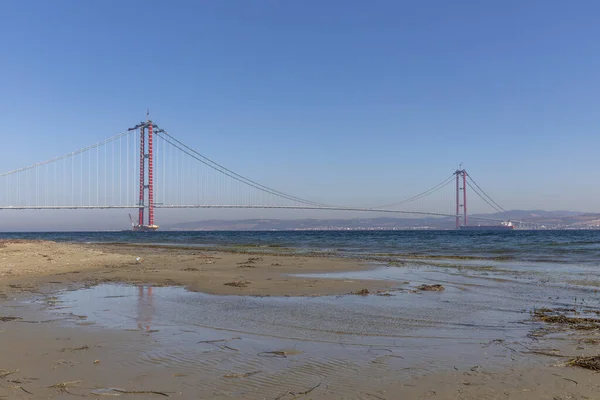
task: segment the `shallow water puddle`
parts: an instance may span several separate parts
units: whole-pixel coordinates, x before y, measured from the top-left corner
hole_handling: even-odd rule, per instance
[[[156,365],[176,376],[204,376],[198,387],[226,394],[245,393],[254,390],[263,394],[283,379],[302,383],[301,387],[311,387],[324,379],[329,387],[344,392],[358,385],[362,388],[384,375],[396,379],[415,376],[450,368],[470,368],[476,365],[498,366],[524,356],[508,348],[527,343],[531,324],[523,322],[529,319],[529,313],[522,311],[540,302],[560,304],[568,300],[548,300],[547,289],[556,297],[566,296],[572,292],[557,293],[555,289],[515,282],[506,283],[487,279],[475,280],[438,271],[400,268],[383,268],[378,270],[342,274],[344,279],[382,279],[382,276],[399,281],[399,290],[388,297],[376,296],[268,297],[219,296],[190,292],[178,287],[104,285],[58,294],[56,303],[69,308],[69,314],[87,316],[85,330],[106,328],[133,331],[141,336],[130,345],[136,357],[124,357],[120,362],[124,366]],[[408,289],[423,283],[442,283],[447,289],[441,292],[423,292]],[[50,308],[48,312],[64,316],[64,311]],[[408,278],[411,284],[402,284]]]
[[[91,288],[68,292],[59,296],[62,305],[69,306],[71,314],[88,316],[87,320],[99,326],[152,333],[160,342],[168,346],[172,341],[179,346],[187,339],[195,341],[193,347],[207,351],[224,350],[235,351],[229,341],[252,343],[254,350],[271,351],[277,348],[289,348],[306,347],[302,350],[309,355],[318,342],[325,344],[326,352],[335,353],[335,348],[358,347],[425,348],[433,344],[439,349],[460,344],[470,345],[482,341],[517,336],[525,331],[522,327],[509,327],[510,323],[519,321],[523,317],[516,310],[487,307],[480,303],[461,302],[458,298],[465,294],[449,290],[438,293],[401,291],[390,297],[372,296],[340,296],[285,298],[270,297],[216,296],[190,292],[180,288],[113,285],[102,285]]]

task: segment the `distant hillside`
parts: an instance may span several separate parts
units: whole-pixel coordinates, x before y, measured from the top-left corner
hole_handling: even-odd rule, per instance
[[[200,230],[204,231],[221,230],[315,230],[373,230],[377,229],[386,230],[421,229],[452,229],[456,226],[454,217],[444,218],[397,218],[381,217],[379,218],[330,219],[295,219],[291,220],[279,219],[212,220],[188,222],[161,226],[162,230]],[[540,227],[584,229],[600,227],[600,214],[596,214],[568,211],[518,210],[513,210],[500,213],[471,215],[470,224],[490,225],[497,222],[484,220],[478,220],[474,217],[482,217],[500,220],[525,221]]]
[[[340,229],[358,230],[365,229],[412,229],[416,228],[427,229],[448,229],[454,226],[453,219],[443,218],[430,218],[414,219],[392,218],[376,218],[338,219],[296,219],[292,220],[274,219],[219,220],[209,220],[181,223],[163,226],[162,228],[166,230],[317,230]]]
[[[582,212],[566,211],[559,210],[558,211],[530,210],[512,210],[503,212],[490,214],[479,214],[476,216],[480,216],[492,218],[497,218],[505,220],[525,220],[529,221],[533,219],[554,219],[559,218],[576,216],[586,214]]]

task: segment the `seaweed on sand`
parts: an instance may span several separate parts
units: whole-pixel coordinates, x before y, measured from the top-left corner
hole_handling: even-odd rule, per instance
[[[21,320],[22,319],[21,317],[9,316],[0,316],[0,322],[8,322],[17,320]]]
[[[55,389],[59,392],[68,393],[66,394],[74,395],[78,396],[77,395],[72,393],[68,390],[71,386],[74,386],[79,384],[83,382],[79,380],[77,381],[70,381],[62,382],[49,386],[49,388],[51,388]]]
[[[574,314],[574,310],[567,310],[557,309],[555,310],[547,308],[541,308],[533,311],[533,316],[536,320],[551,324],[561,325],[576,330],[593,330],[600,329],[600,319],[587,317],[581,317],[568,315],[567,313]]]
[[[567,364],[569,366],[576,366],[594,371],[600,371],[600,356],[599,355],[595,356],[589,356],[583,357],[585,356],[576,357],[568,361]]]
[[[250,282],[245,280],[235,280],[237,281],[233,281],[224,283],[224,285],[229,286],[242,288],[247,287]]]
[[[417,289],[421,291],[441,291],[445,290],[444,286],[443,286],[439,284],[428,285],[424,284],[420,286]]]

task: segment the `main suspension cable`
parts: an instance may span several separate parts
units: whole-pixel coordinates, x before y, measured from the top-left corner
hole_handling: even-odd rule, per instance
[[[491,207],[496,211],[499,212],[505,211],[497,207],[489,201],[480,193],[479,192],[468,180],[467,183],[467,184],[473,191],[475,193],[481,198]]]
[[[257,183],[213,162],[187,146],[173,138],[172,136],[161,130],[155,130],[155,134],[159,135],[164,141],[182,152],[213,169],[235,180],[264,192],[293,201],[316,206],[325,206],[325,205],[296,197],[276,190]],[[161,136],[161,133],[165,133],[165,136]]]
[[[417,200],[428,195],[433,193],[441,189],[451,183],[455,175],[453,174],[440,183],[429,189],[421,193],[406,199],[402,200],[398,202],[391,203],[375,207],[373,208],[387,208],[396,206]]]
[[[25,167],[0,174],[0,178],[1,177],[14,174],[35,168],[71,157],[89,150],[94,149],[118,139],[129,134],[132,131],[128,130],[105,140],[64,155],[57,157]]]
[[[262,191],[268,192],[271,194],[291,200],[306,204],[311,204],[317,206],[328,206],[328,205],[300,198],[277,190],[266,186],[254,181],[231,170],[212,160],[186,145],[175,138],[164,130],[157,127],[156,134],[165,133],[162,139],[199,161],[208,166],[238,181],[246,184]],[[172,142],[169,139],[177,143],[179,145],[176,145]]]
[[[471,176],[467,173],[467,175],[469,179],[481,192],[491,203],[495,204],[495,206],[504,212],[506,210],[502,207],[496,202],[475,182]]]

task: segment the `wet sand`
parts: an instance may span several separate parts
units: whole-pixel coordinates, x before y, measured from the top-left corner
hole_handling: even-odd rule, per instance
[[[35,324],[15,321],[1,324],[0,396],[12,399],[69,399],[76,395],[97,398],[120,394],[119,398],[162,398],[161,394],[152,394],[148,391],[162,392],[172,398],[189,399],[203,398],[220,399],[233,398],[256,399],[292,399],[313,388],[306,398],[321,399],[405,399],[596,399],[599,387],[598,373],[579,369],[556,366],[561,362],[552,361],[550,366],[522,361],[512,366],[499,368],[476,366],[432,374],[396,368],[386,351],[374,352],[364,364],[324,362],[305,365],[296,362],[293,353],[285,358],[265,358],[264,362],[276,367],[284,363],[279,372],[270,370],[264,371],[251,364],[232,364],[229,370],[214,368],[199,372],[193,368],[163,366],[160,359],[144,360],[142,356],[154,347],[153,333],[139,332],[121,332],[84,328],[67,328],[55,322]],[[219,353],[223,360],[236,352],[205,344],[204,351]],[[141,393],[136,395],[117,392],[111,388]],[[239,344],[235,340],[226,344],[235,349]]]
[[[571,355],[594,355],[600,353],[598,330],[570,331],[530,338],[520,335],[539,326],[502,305],[500,311],[482,307],[481,315],[470,306],[478,288],[490,295],[498,277],[479,276],[474,278],[447,272],[402,268],[371,273],[373,266],[354,260],[299,256],[245,254],[156,247],[57,244],[49,242],[4,243],[0,251],[0,317],[6,317],[0,323],[0,397],[20,399],[118,396],[122,398],[213,398],[284,399],[301,398],[414,399],[595,399],[600,385],[598,373],[564,365]],[[471,323],[458,314],[443,316],[455,307],[473,314],[475,319],[490,313],[525,326],[503,332],[504,321],[497,325],[489,321]],[[440,293],[415,292],[416,284],[442,282],[447,289]],[[384,296],[337,296],[364,288]],[[204,310],[204,315],[175,324],[178,318],[186,318],[190,309]],[[182,293],[166,286],[180,285],[202,293]],[[223,285],[235,281],[249,281],[244,288]],[[339,273],[339,277],[323,276],[319,272]],[[297,300],[279,296],[306,296]],[[523,284],[507,278],[508,285]],[[137,286],[114,286],[114,282]],[[309,275],[295,278],[288,274]]]
[[[188,290],[214,294],[264,296],[307,296],[341,294],[358,291],[365,288],[371,291],[384,290],[392,286],[390,282],[380,281],[337,280],[293,277],[288,274],[340,271],[352,271],[368,268],[366,263],[346,259],[302,256],[231,253],[159,246],[116,245],[87,245],[46,242],[23,242],[5,242],[0,250],[0,292],[33,291],[48,284],[57,286],[81,283],[94,284],[106,282],[121,282],[133,284],[150,283],[154,285],[174,285],[185,286]]]

